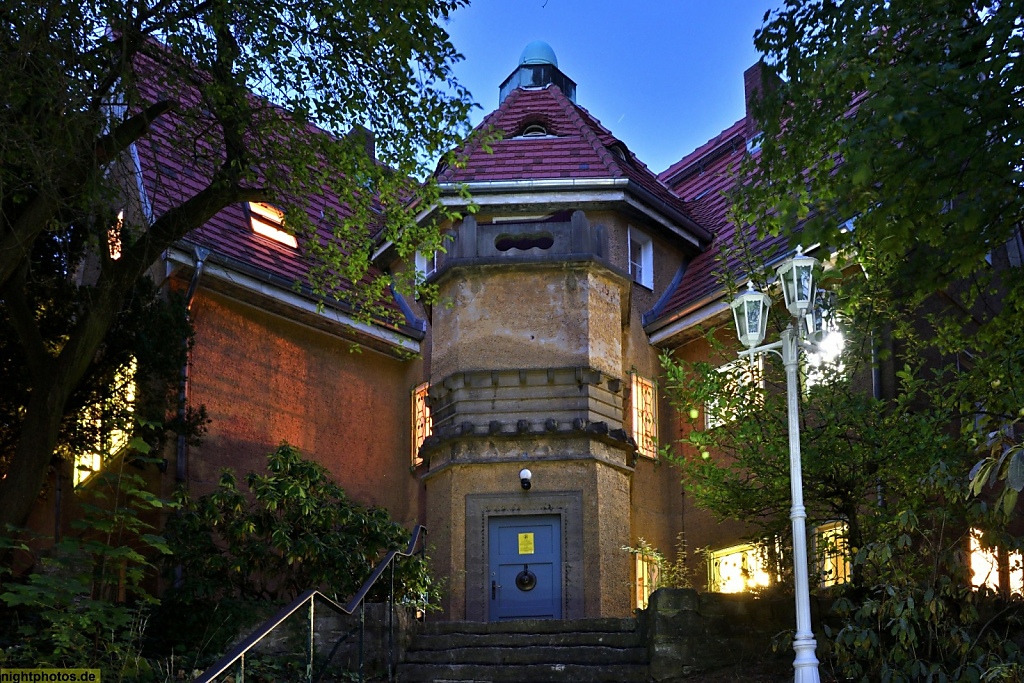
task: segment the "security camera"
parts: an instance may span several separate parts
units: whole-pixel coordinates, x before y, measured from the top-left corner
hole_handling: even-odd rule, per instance
[[[524,490],[528,490],[531,488],[532,472],[528,469],[523,468],[519,473],[521,485]]]

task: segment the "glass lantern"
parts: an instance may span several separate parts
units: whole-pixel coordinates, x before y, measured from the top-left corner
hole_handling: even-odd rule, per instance
[[[739,339],[749,350],[761,344],[766,334],[767,318],[770,305],[770,297],[754,288],[752,282],[748,282],[747,290],[738,295],[730,305],[732,309]]]
[[[777,274],[782,287],[786,306],[791,315],[795,317],[802,317],[807,310],[813,306],[816,292],[815,271],[818,265],[818,260],[803,254],[802,247],[798,247],[794,257],[783,262],[777,269]]]

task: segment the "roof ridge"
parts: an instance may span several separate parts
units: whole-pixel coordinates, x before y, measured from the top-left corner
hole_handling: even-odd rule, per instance
[[[580,111],[582,108],[565,96],[557,86],[551,85],[552,91],[562,98],[565,111],[578,127],[584,138],[589,142],[607,170],[615,176],[621,177],[626,175],[613,154],[611,154],[607,147],[598,137],[591,126],[587,123]]]
[[[746,123],[745,116],[724,129],[704,143],[685,155],[678,161],[662,172],[657,174],[659,180],[665,183],[667,179],[677,175],[689,166],[711,153],[724,142],[738,134],[742,134],[743,130],[734,130]]]

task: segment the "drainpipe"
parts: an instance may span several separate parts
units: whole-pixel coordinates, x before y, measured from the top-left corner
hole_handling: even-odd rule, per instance
[[[54,511],[55,516],[54,525],[54,544],[61,543],[62,532],[61,528],[62,490],[63,462],[60,460],[58,465],[55,469],[56,473],[55,482],[55,493],[54,500],[55,504]]]
[[[871,374],[873,397],[876,401],[882,399],[881,374],[879,355],[879,340],[876,332],[872,331],[870,334],[871,354]],[[881,508],[885,508],[884,485],[880,477],[876,483],[876,499],[877,507]]]
[[[185,297],[186,315],[190,316],[193,300],[210,251],[201,247],[196,247],[194,251],[195,260],[193,273]],[[187,481],[188,440],[186,434],[179,434],[177,438],[176,451],[176,472],[175,481],[180,484]],[[186,405],[189,383],[189,359],[186,352],[186,359],[181,369],[179,385],[178,406],[178,416],[183,425],[186,415]]]

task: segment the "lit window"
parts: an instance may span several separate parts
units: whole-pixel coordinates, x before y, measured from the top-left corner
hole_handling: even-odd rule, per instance
[[[1007,551],[1001,548],[984,548],[981,543],[982,532],[977,529],[971,529],[970,536],[970,553],[969,558],[972,577],[972,585],[976,588],[986,587],[994,591],[1000,591],[1002,584],[1000,576],[1000,564],[1005,563],[1006,574],[1009,579],[1008,592],[1020,595],[1024,590],[1024,562],[1022,562],[1022,554],[1018,551]]]
[[[847,583],[851,574],[851,567],[847,537],[847,524],[841,520],[817,526],[815,536],[817,561],[823,587],[827,587]]]
[[[633,436],[640,454],[647,457],[653,458],[657,457],[657,396],[655,385],[652,381],[633,373],[631,379],[632,427]]]
[[[760,389],[764,388],[763,355],[740,359],[725,364],[717,369],[722,378],[721,393],[725,395],[735,395],[744,387],[755,387]],[[711,429],[723,425],[734,420],[737,413],[734,406],[726,405],[718,398],[714,398],[707,401],[705,405],[705,429]],[[758,392],[754,399],[760,404],[762,395]]]
[[[726,593],[739,593],[769,586],[771,582],[771,575],[768,570],[763,549],[749,544],[743,544],[711,552],[709,556],[709,590],[713,592]]]
[[[629,272],[634,282],[653,290],[653,244],[650,237],[631,226],[628,229]]]
[[[136,395],[136,363],[134,359],[116,373],[109,395],[102,401],[84,408],[80,417],[80,425],[89,436],[90,447],[74,454],[73,485],[78,486],[100,471],[105,463],[118,454],[128,445],[131,437],[133,412]]]
[[[660,568],[656,556],[644,553],[635,553],[636,587],[636,609],[647,609],[650,596],[658,586]]]
[[[297,248],[297,238],[283,230],[284,224],[284,213],[270,204],[259,202],[249,202],[248,207],[250,223],[254,232],[280,243],[293,248]]]
[[[414,467],[422,464],[422,459],[419,454],[420,449],[426,438],[432,434],[432,419],[430,410],[427,400],[429,384],[425,382],[413,388],[412,397],[412,413],[413,417],[412,434],[412,447],[411,460]]]
[[[124,210],[122,209],[118,213],[115,225],[108,229],[108,251],[109,255],[112,260],[118,260],[122,254],[122,242],[121,237],[124,221]]]

